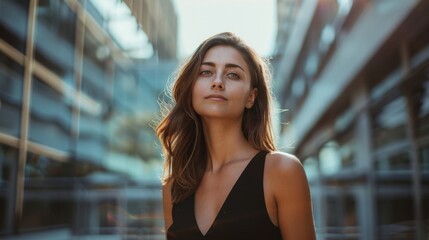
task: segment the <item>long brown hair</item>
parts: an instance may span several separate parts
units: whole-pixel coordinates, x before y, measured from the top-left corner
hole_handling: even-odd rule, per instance
[[[242,130],[245,137],[254,148],[259,150],[272,151],[276,149],[272,130],[271,115],[271,93],[269,85],[271,78],[270,70],[267,62],[241,39],[233,33],[225,32],[213,36],[204,41],[193,54],[178,70],[171,93],[173,102],[171,108],[165,115],[157,127],[156,132],[161,142],[165,156],[165,161],[163,179],[163,185],[172,179],[172,201],[177,204],[195,191],[205,172],[208,159],[208,153],[200,117],[194,110],[192,106],[192,98],[191,94],[194,83],[197,78],[202,61],[207,51],[213,47],[221,45],[230,46],[239,51],[246,62],[250,71],[252,88],[257,88],[258,92],[254,106],[249,109],[245,108],[242,121]]]

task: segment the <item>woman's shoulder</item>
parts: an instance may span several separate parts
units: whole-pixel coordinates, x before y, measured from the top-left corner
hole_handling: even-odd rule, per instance
[[[266,162],[265,166],[268,176],[267,180],[272,184],[278,184],[284,186],[284,183],[302,183],[306,185],[307,181],[304,169],[299,159],[294,155],[288,153],[277,151],[267,153]]]
[[[280,171],[293,171],[297,169],[301,169],[302,165],[300,161],[295,155],[279,151],[272,151],[267,154],[266,160],[267,164],[266,165],[269,170],[276,170],[276,169]]]

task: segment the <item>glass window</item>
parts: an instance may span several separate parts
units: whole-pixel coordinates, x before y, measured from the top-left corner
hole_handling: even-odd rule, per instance
[[[23,67],[11,59],[7,56],[0,52],[0,116],[8,116],[6,117],[0,117],[0,132],[1,132],[15,136],[18,136],[20,131],[20,119],[22,102],[23,82]]]
[[[73,169],[70,163],[57,161],[44,156],[31,153],[28,153],[27,160],[25,167],[25,183],[23,207],[23,211],[20,226],[20,231],[49,227],[71,225],[73,218],[73,186],[71,178]]]
[[[25,49],[27,34],[28,11],[29,5],[29,0],[0,0],[0,38],[23,53],[24,53]]]
[[[395,149],[395,151],[388,152],[384,152],[376,155],[375,158],[375,167],[377,171],[382,172],[407,172],[411,171],[411,161],[409,153],[410,152],[406,149],[402,149],[402,151],[396,151],[399,149]]]
[[[11,186],[12,179],[16,170],[16,167],[18,159],[18,153],[17,149],[4,145],[0,144],[0,233],[7,231],[7,224],[11,222],[10,216],[12,216],[13,211],[14,191],[13,186]]]
[[[97,212],[98,218],[98,224],[97,228],[98,228],[100,234],[119,234],[119,226],[127,226],[127,222],[128,214],[125,209],[121,208],[118,203],[117,199],[104,199],[98,202],[98,206]]]
[[[424,192],[424,195],[422,199],[422,203],[423,221],[423,230],[426,237],[429,237],[429,192],[425,191],[427,192]],[[423,186],[428,186],[429,180],[429,179],[426,179],[426,185]]]
[[[398,141],[401,141],[407,138],[406,130],[407,112],[405,100],[403,97],[398,97],[378,108],[373,110],[373,138],[374,147],[378,149],[385,146]]]
[[[72,224],[72,221],[73,208],[72,199],[73,199],[71,195],[67,197],[52,197],[57,193],[51,192],[37,191],[26,189],[24,196],[23,209],[23,213],[21,221],[20,230],[22,231],[31,230],[35,230],[40,228],[57,227],[61,227]],[[41,197],[36,197],[37,194]]]
[[[338,150],[338,144],[334,141],[330,141],[324,145],[320,151],[319,155],[320,163],[320,169],[322,174],[326,175],[330,175],[338,172],[341,168],[341,161]]]
[[[378,218],[378,227],[379,239],[395,239],[402,240],[415,239],[415,228],[414,207],[414,203],[412,198],[411,193],[406,194],[402,193],[401,194],[397,187],[396,189],[389,189],[393,194],[385,195],[379,195],[377,200]]]
[[[326,143],[321,149],[319,155],[320,163],[320,167],[321,173],[325,175],[329,175],[337,173],[342,169],[349,168],[354,166],[354,142],[351,134],[345,134],[339,137],[335,140],[332,140]]]
[[[428,190],[429,182],[429,145],[427,145],[420,148],[420,154],[419,158],[420,162],[421,175],[422,199],[422,203],[423,223],[424,228],[423,230],[428,238],[429,236],[429,188]]]
[[[137,106],[137,103],[139,91],[136,78],[131,71],[127,71],[122,69],[118,66],[116,69],[113,90],[114,99],[115,103],[122,105],[121,108],[127,108],[131,110],[132,108]]]
[[[81,112],[80,116],[79,133],[79,138],[77,144],[77,159],[81,160],[85,160],[100,164],[102,162],[108,144],[106,136],[105,125],[101,117],[95,116]]]
[[[357,221],[356,202],[355,198],[351,195],[347,194],[342,195],[339,190],[336,194],[330,195],[326,198],[327,210],[327,228],[328,234],[339,234],[343,237],[350,239],[355,239],[351,237],[356,235],[358,230],[357,227],[358,223]]]
[[[339,146],[338,149],[341,160],[341,164],[343,169],[346,168],[350,168],[354,166],[355,164],[354,160],[355,154],[355,147],[356,145],[353,136],[351,133],[352,132],[348,132],[343,134],[337,138]]]
[[[108,71],[109,61],[111,61],[110,53],[110,49],[105,45],[99,42],[88,29],[85,29],[84,51],[83,62],[83,70],[81,91],[99,103],[105,105],[107,96],[107,90],[111,88],[112,83],[109,80]]]
[[[414,99],[414,106],[417,111],[416,115],[417,119],[416,128],[416,135],[419,137],[428,137],[429,135],[429,79],[422,84],[419,84],[419,86],[416,92],[414,92],[413,101]]]
[[[148,200],[137,199],[128,201],[127,206],[128,213],[136,217],[132,218],[128,218],[128,226],[127,230],[132,234],[143,236],[150,236],[163,235],[162,231],[164,223],[162,217],[162,207],[160,203],[160,199]]]
[[[133,218],[133,216],[126,211],[124,198],[126,199],[125,193],[123,191],[123,185],[127,180],[125,176],[107,172],[102,172],[99,167],[92,166],[92,171],[85,176],[75,188],[77,192],[75,217],[77,234],[118,234],[120,230],[119,227],[127,227],[127,218]],[[80,161],[75,167],[81,171],[88,171],[88,169],[82,169]],[[86,166],[87,168],[91,166]]]
[[[81,1],[83,6],[85,6],[85,10],[92,16],[97,23],[101,26],[104,24],[105,20],[100,12],[100,11],[93,3],[92,4],[93,0],[79,0]]]
[[[420,149],[420,158],[419,156],[420,162],[420,170],[424,172],[429,172],[429,146],[425,146]]]
[[[64,178],[73,176],[73,166],[71,162],[64,162],[52,159],[45,156],[40,155],[28,152],[27,161],[25,167],[25,174],[26,180],[34,179],[45,180],[49,180],[53,178]]]
[[[37,14],[35,34],[35,56],[36,60],[52,71],[67,83],[72,85],[74,81],[73,69],[75,58],[75,34],[76,16],[67,5],[64,1],[38,1],[37,10]]]
[[[31,104],[31,110],[29,132],[29,139],[38,143],[63,151],[69,152],[71,148],[71,99],[56,91],[36,77],[35,77],[32,85]]]

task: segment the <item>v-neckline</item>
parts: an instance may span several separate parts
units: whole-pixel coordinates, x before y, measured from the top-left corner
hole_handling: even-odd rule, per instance
[[[253,161],[262,151],[259,151],[259,152],[255,154],[247,164],[240,174],[240,175],[235,182],[224,200],[220,208],[210,226],[206,232],[207,233],[203,234],[197,222],[195,215],[195,192],[193,193],[192,200],[192,206],[193,211],[192,216],[193,214],[194,223],[199,233],[202,237],[206,237],[212,230],[214,226],[220,217],[220,214],[224,211],[225,205],[229,199],[236,187],[238,182],[240,181],[242,177]]]

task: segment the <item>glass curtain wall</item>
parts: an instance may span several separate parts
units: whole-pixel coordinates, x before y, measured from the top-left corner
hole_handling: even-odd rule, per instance
[[[131,60],[121,53],[121,49],[105,27],[107,21],[91,0],[0,0],[0,227],[0,238],[18,234],[33,239],[41,233],[46,233],[45,238],[99,235],[122,236],[141,238],[163,238],[159,174],[152,169],[160,168],[160,154],[154,141],[146,141],[154,138],[149,126],[152,120],[140,115],[145,104],[138,102],[139,95],[144,95],[146,90],[139,82],[140,76]],[[52,231],[61,235],[49,235]]]

